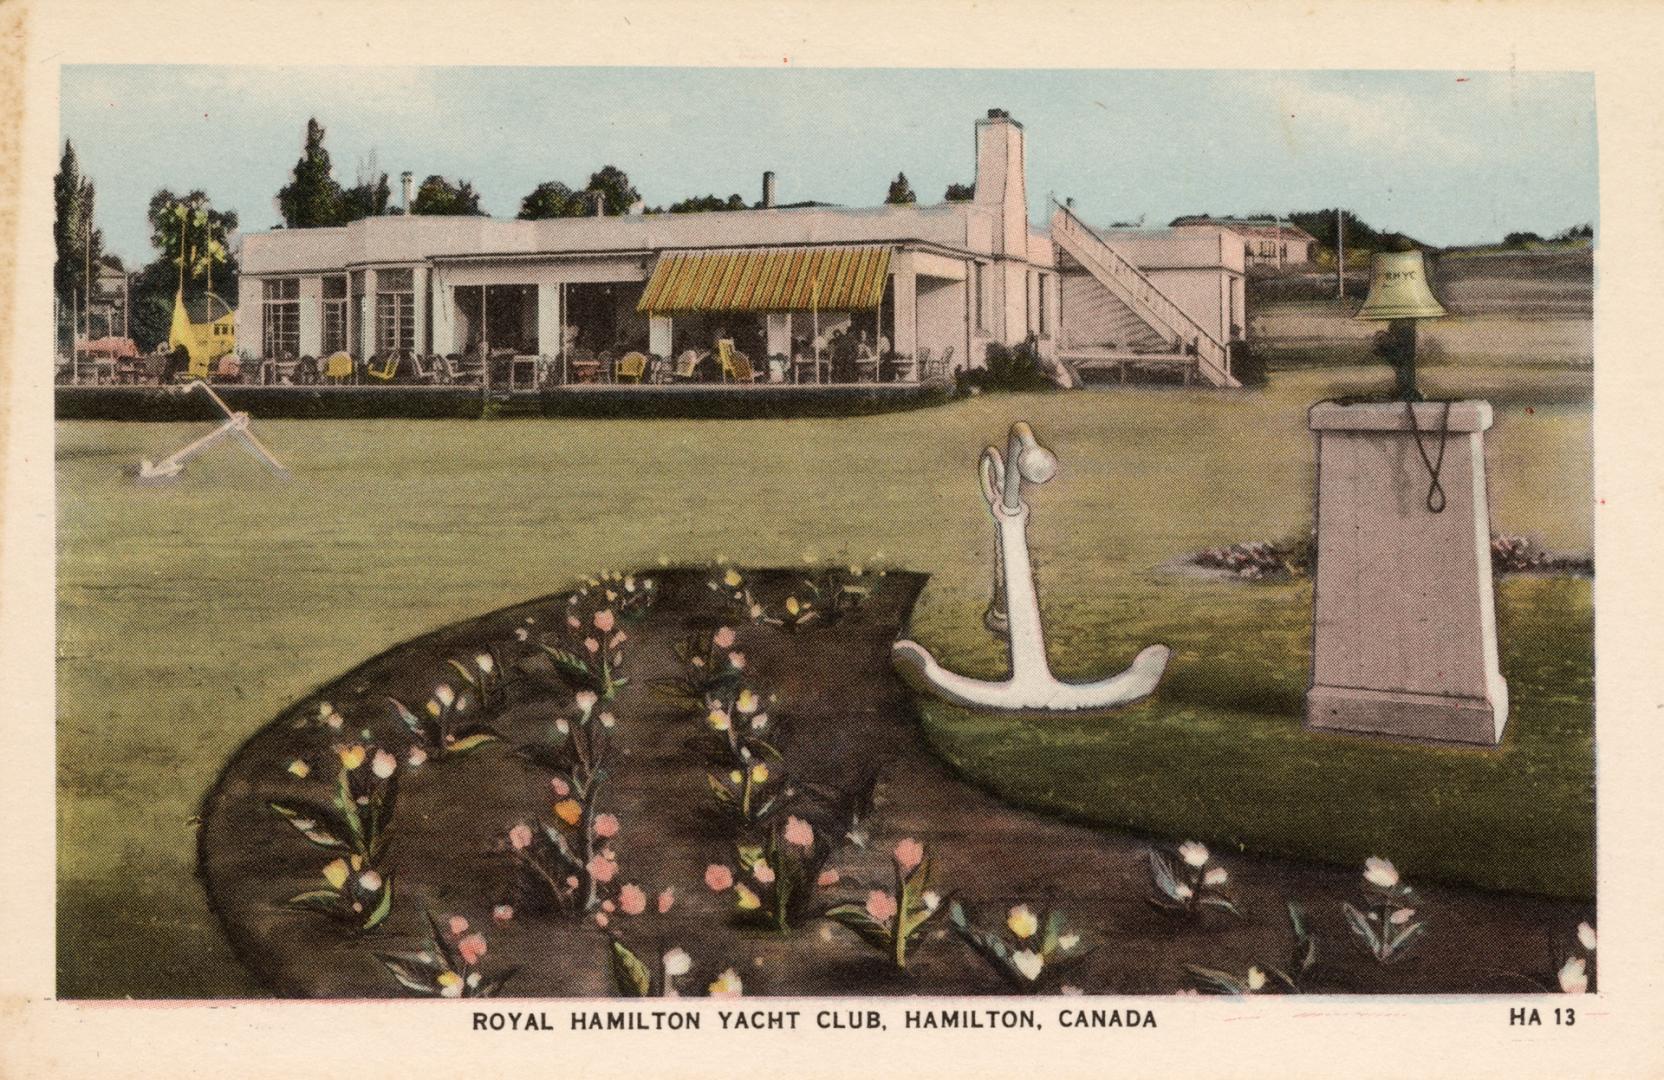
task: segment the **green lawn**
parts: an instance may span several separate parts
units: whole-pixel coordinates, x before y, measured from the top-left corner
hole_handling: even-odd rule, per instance
[[[1504,662],[1517,708],[1504,751],[1490,755],[1305,735],[1297,723],[1307,672],[1309,588],[1303,584],[1237,586],[1196,581],[1154,569],[1179,554],[1234,540],[1290,536],[1309,526],[1313,448],[1303,420],[1310,401],[1386,382],[1384,369],[1283,374],[1266,390],[1229,394],[1152,388],[1020,397],[989,395],[922,412],[844,420],[753,421],[258,422],[261,437],[294,469],[295,481],[280,485],[232,447],[214,452],[172,488],[139,489],[120,476],[121,466],[173,450],[199,426],[69,423],[59,425],[59,989],[66,997],[239,995],[252,989],[222,942],[193,879],[195,806],[230,752],[283,705],[368,656],[432,627],[558,589],[590,570],[725,558],[746,564],[797,563],[804,555],[900,565],[934,575],[917,608],[916,636],[956,669],[994,673],[1003,647],[979,627],[989,585],[991,532],[971,468],[982,445],[1025,416],[1063,460],[1061,477],[1036,495],[1032,538],[1057,669],[1077,678],[1119,667],[1152,639],[1176,648],[1157,699],[1105,718],[999,722],[940,707],[928,710],[929,734],[966,773],[1017,798],[1101,822],[1348,862],[1370,853],[1391,854],[1414,876],[1587,895],[1592,871],[1592,608],[1587,581],[1507,581],[1500,593]],[[1513,367],[1431,369],[1425,389],[1490,396],[1499,416],[1489,444],[1495,528],[1573,551],[1591,546],[1588,374]]]

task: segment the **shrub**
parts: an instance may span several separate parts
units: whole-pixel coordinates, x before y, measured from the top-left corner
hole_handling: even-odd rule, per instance
[[[1024,392],[1056,389],[1058,384],[1047,374],[1032,341],[1014,347],[991,341],[986,348],[986,367],[958,372],[956,377],[961,389],[968,387],[989,391]]]

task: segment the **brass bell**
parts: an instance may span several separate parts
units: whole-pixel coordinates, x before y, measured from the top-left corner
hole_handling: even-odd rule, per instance
[[[1384,321],[1443,317],[1448,313],[1434,295],[1429,285],[1422,251],[1416,250],[1405,252],[1376,252],[1372,258],[1369,294],[1355,318],[1363,320],[1379,320]]]

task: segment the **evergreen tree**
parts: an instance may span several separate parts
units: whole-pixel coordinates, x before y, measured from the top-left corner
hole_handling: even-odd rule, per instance
[[[288,228],[305,228],[338,225],[343,222],[343,190],[333,178],[330,155],[323,145],[325,129],[313,118],[308,121],[304,152],[291,173],[291,182],[278,192],[279,210]]]
[[[974,182],[970,184],[950,183],[947,188],[944,195],[944,201],[950,202],[967,201],[973,200],[975,195],[975,186]]]
[[[916,197],[904,173],[898,173],[897,178],[890,183],[885,203],[892,205],[909,205],[917,203]]]
[[[66,307],[73,293],[79,297],[78,303],[85,305],[89,285],[87,270],[89,263],[95,271],[102,255],[103,234],[94,225],[95,188],[92,182],[80,175],[78,158],[71,143],[66,141],[59,171],[54,180],[55,217],[53,230],[56,253],[54,269],[54,289]]]

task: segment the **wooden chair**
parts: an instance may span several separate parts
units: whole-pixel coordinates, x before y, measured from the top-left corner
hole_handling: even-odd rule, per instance
[[[279,385],[293,384],[296,380],[300,364],[299,359],[287,356],[283,356],[271,361],[274,384]]]
[[[647,358],[643,353],[636,351],[630,351],[620,358],[614,368],[614,381],[639,384],[643,381],[647,365]]]
[[[857,381],[865,381],[878,382],[881,362],[879,357],[872,347],[863,343],[858,345],[854,360],[854,368]]]
[[[478,385],[484,382],[485,359],[473,352],[466,354],[449,354],[447,360],[453,371],[455,383],[465,385]]]
[[[755,372],[747,355],[735,349],[732,339],[720,339],[717,344],[718,355],[724,380],[748,384],[755,382]]]

